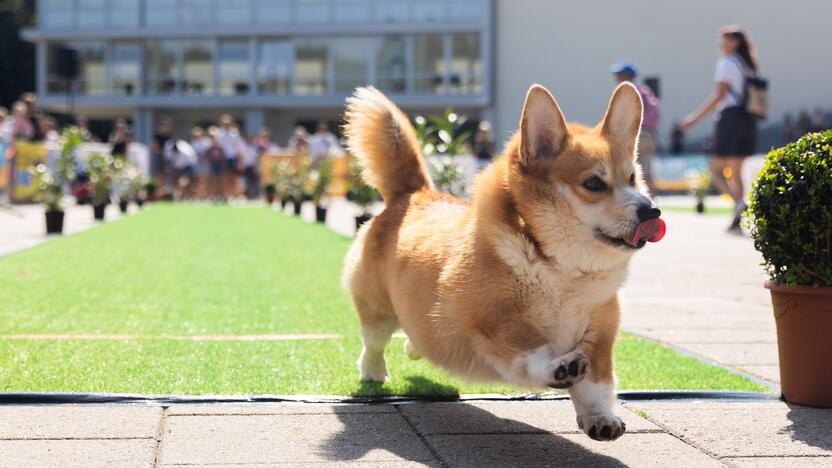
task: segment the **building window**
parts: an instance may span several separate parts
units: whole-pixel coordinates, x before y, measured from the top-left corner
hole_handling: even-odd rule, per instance
[[[449,19],[453,21],[481,21],[484,15],[485,5],[483,0],[454,0],[449,2]]]
[[[369,59],[373,52],[373,42],[367,38],[338,38],[332,42],[334,86],[336,94],[350,94],[356,87],[368,84]]]
[[[409,10],[410,6],[408,0],[387,0],[383,1],[377,1],[375,4],[375,20],[380,23],[406,23],[409,19]]]
[[[370,22],[370,0],[340,0],[333,3],[333,10],[334,22],[337,24],[365,24]]]
[[[73,27],[74,21],[74,9],[73,2],[65,0],[41,0],[39,4],[38,13],[41,19],[41,24],[47,28],[56,28],[56,29]]]
[[[70,89],[70,84],[68,79],[65,75],[69,72],[68,68],[73,67],[70,63],[71,55],[74,51],[67,44],[61,43],[49,43],[47,47],[47,73],[46,82],[47,94],[54,93],[67,93]]]
[[[406,91],[406,75],[407,71],[406,48],[405,38],[402,36],[386,36],[381,39],[377,53],[376,68],[376,73],[377,83],[380,89],[387,91],[401,93]]]
[[[78,0],[77,6],[78,18],[77,23],[79,28],[103,28],[106,24],[107,8],[107,4],[106,0]]]
[[[257,70],[259,94],[288,94],[294,50],[291,43],[287,41],[277,40],[262,41],[259,46]]]
[[[110,7],[110,15],[109,26],[117,28],[136,28],[139,24],[139,0],[111,0]]]
[[[214,94],[213,41],[207,40],[188,40],[183,45],[183,93],[191,95],[207,95]]]
[[[445,68],[443,38],[441,35],[420,35],[414,36],[414,60],[413,83],[413,91],[417,93],[435,93],[439,94],[444,93],[445,89],[444,84]]]
[[[483,73],[481,57],[480,35],[476,33],[465,33],[461,34],[452,34],[451,39],[452,47],[450,70],[450,92],[460,94],[477,94],[482,92],[482,79]]]
[[[164,27],[175,26],[177,23],[177,2],[170,0],[145,0],[145,25],[148,27]]]
[[[223,0],[218,3],[218,17],[220,25],[244,25],[251,24],[252,15],[251,0]]]
[[[139,82],[141,62],[140,48],[138,43],[122,42],[117,42],[112,45],[111,52],[111,81],[112,93],[118,95],[133,95],[139,93]]]
[[[255,0],[255,5],[256,11],[255,16],[257,24],[264,25],[286,25],[290,23],[291,17],[291,0]]]
[[[147,93],[154,95],[163,95],[176,93],[177,84],[180,80],[179,70],[177,65],[178,59],[179,42],[170,40],[152,40],[147,42],[145,52],[145,62],[144,67]]]
[[[327,0],[296,0],[296,16],[298,24],[326,24],[331,22],[331,3]]]
[[[245,95],[250,93],[249,73],[250,61],[249,41],[221,41],[219,47],[219,55],[218,60],[220,81],[219,86],[220,94],[225,95]]]
[[[78,84],[78,92],[83,95],[103,95],[107,93],[106,47],[105,42],[93,41],[73,42],[70,47],[76,50],[78,55],[78,69],[79,73]]]
[[[442,0],[423,0],[412,3],[413,13],[413,20],[419,22],[438,22],[443,21],[446,17],[446,2]]]
[[[315,39],[304,39],[296,42],[293,74],[293,94],[300,95],[319,95],[328,93],[328,50],[326,41]]]
[[[214,4],[213,0],[180,0],[182,9],[181,24],[187,26],[209,26],[214,24]]]

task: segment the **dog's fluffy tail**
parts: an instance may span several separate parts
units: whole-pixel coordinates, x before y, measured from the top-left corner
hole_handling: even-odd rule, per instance
[[[349,151],[358,158],[363,167],[363,176],[367,183],[378,189],[385,201],[389,202],[395,197],[415,192],[425,188],[434,188],[421,154],[415,131],[405,114],[381,92],[373,87],[360,87],[347,101],[345,117]]]

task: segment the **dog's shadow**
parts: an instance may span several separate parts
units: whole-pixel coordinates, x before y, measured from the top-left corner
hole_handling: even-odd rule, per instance
[[[341,462],[360,461],[371,464],[385,461],[404,460],[435,465],[488,467],[493,466],[568,466],[619,467],[627,466],[616,458],[598,454],[566,438],[525,423],[501,418],[481,408],[461,402],[439,403],[407,403],[400,405],[384,405],[380,411],[378,407],[365,407],[365,413],[358,407],[336,409],[336,414],[344,428],[319,445],[320,453],[327,459]],[[443,395],[456,389],[421,377],[411,377],[410,385],[419,386],[420,390],[434,386]],[[363,394],[374,394],[381,391],[381,384],[364,383],[359,391]]]

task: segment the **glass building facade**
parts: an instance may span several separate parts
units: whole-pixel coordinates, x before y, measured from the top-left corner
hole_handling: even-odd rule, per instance
[[[226,107],[258,110],[339,107],[356,86],[375,85],[406,105],[441,108],[447,105],[475,109],[489,106],[489,76],[492,0],[38,0],[38,26],[25,32],[27,37],[38,44],[39,90],[42,102],[62,103],[71,91],[81,113],[85,107],[131,109]],[[61,52],[66,49],[76,52],[78,76],[71,82],[62,76]]]

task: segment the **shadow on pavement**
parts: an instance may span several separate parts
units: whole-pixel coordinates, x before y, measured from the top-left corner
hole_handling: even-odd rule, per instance
[[[826,409],[806,407],[788,403],[789,410],[787,416],[791,424],[785,429],[790,433],[792,438],[805,443],[808,445],[821,448],[828,451],[832,451],[832,409]]]
[[[419,413],[411,411],[407,417],[400,412],[392,413],[360,414],[345,412],[336,413],[344,429],[323,442],[319,448],[322,456],[333,461],[351,461],[360,460],[366,463],[399,460],[438,464],[437,456],[445,466],[501,467],[506,466],[571,466],[622,467],[627,466],[618,459],[596,453],[563,436],[553,434],[534,426],[514,420],[501,418],[483,409],[464,403],[444,403],[465,406],[449,412],[448,416],[464,414],[468,424],[460,425],[458,421],[421,417]],[[410,382],[423,391],[433,385],[443,394],[453,388],[419,377],[411,377]],[[362,388],[369,391],[379,391],[380,384],[365,383]],[[584,434],[574,434],[575,439],[586,438]],[[419,403],[426,406],[433,406],[433,403]],[[460,431],[460,426],[468,426]]]

